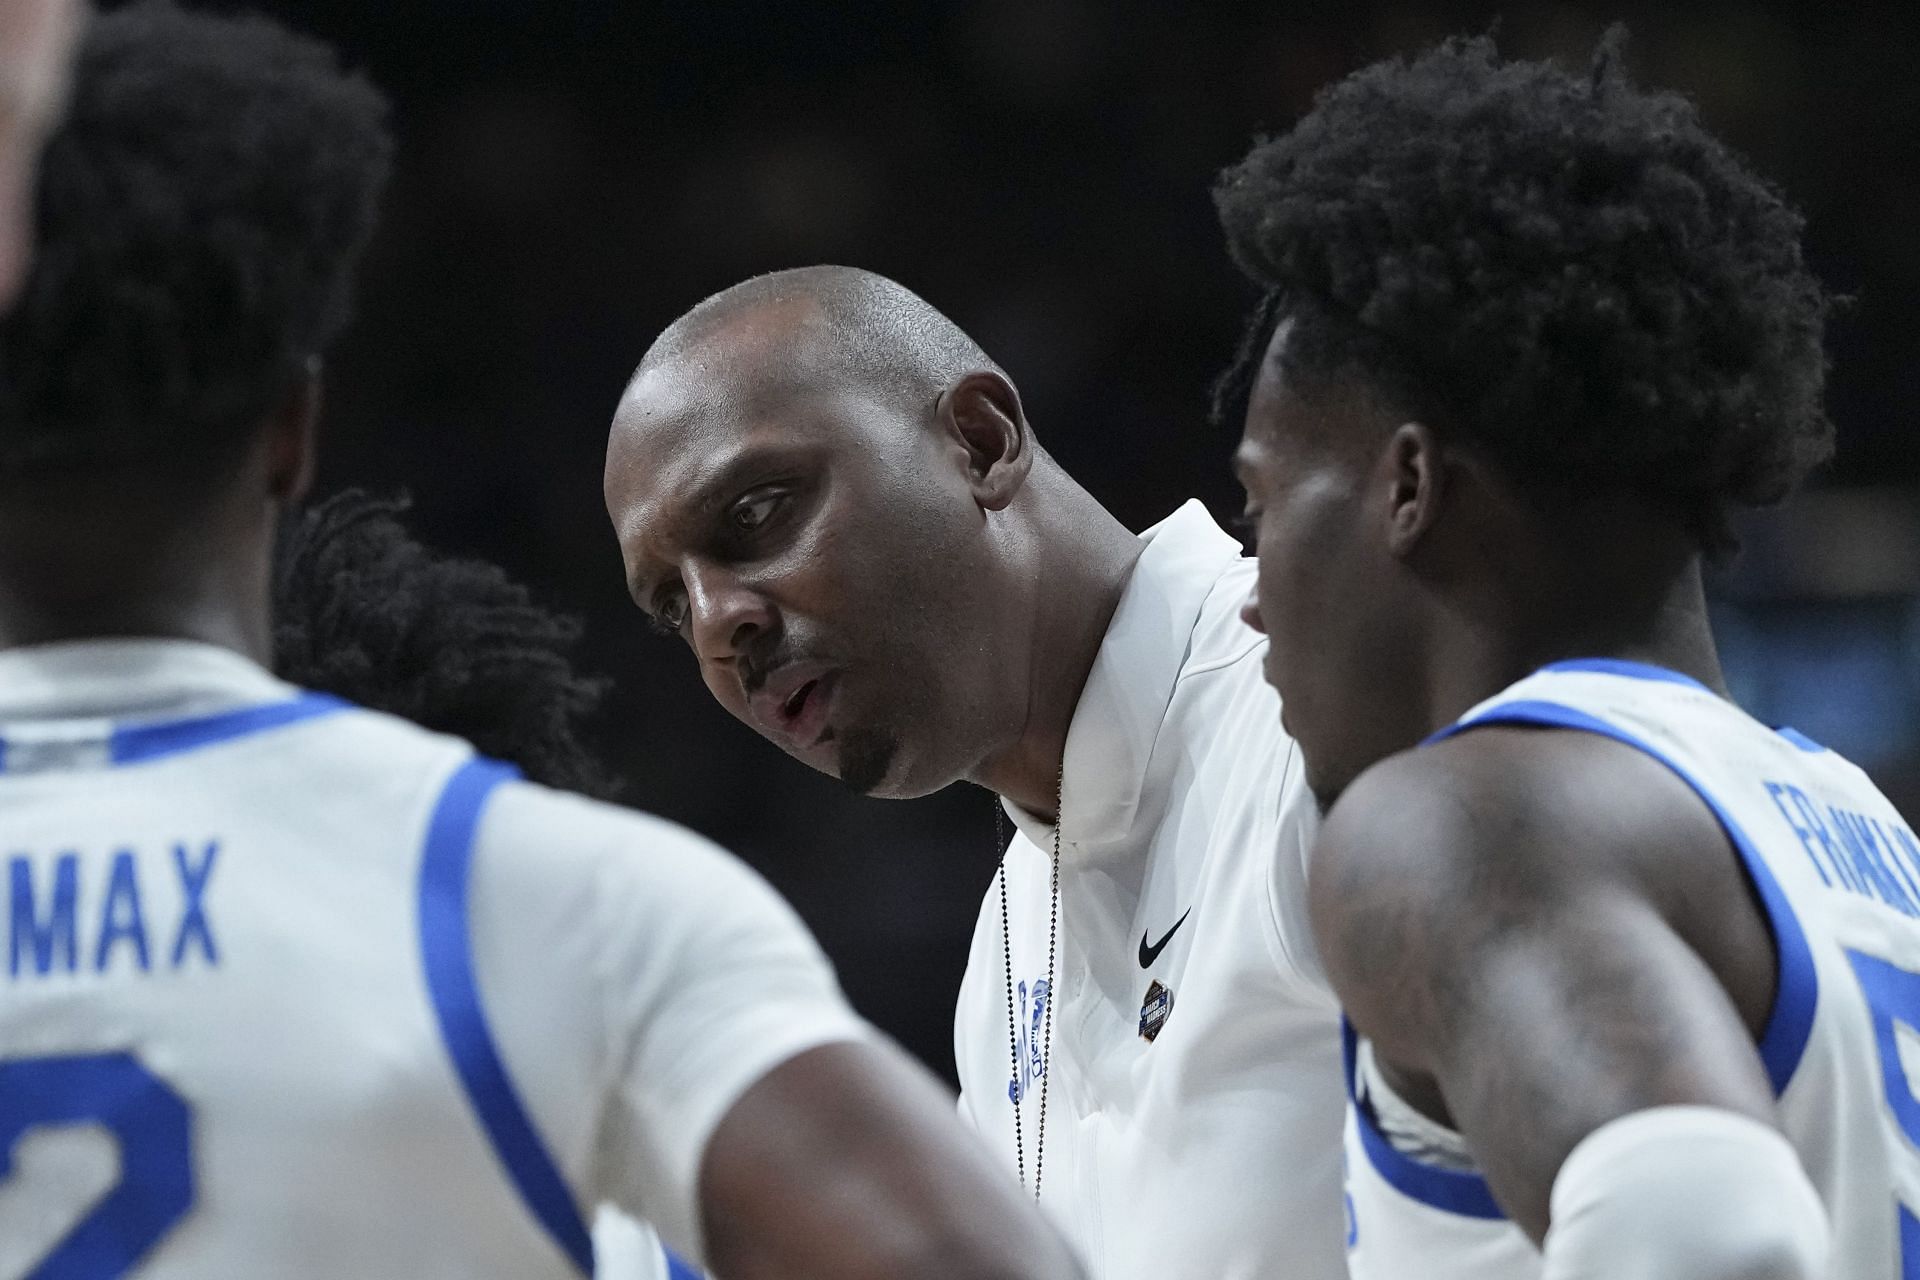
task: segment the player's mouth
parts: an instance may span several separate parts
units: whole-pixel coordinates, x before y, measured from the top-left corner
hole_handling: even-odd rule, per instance
[[[750,709],[755,720],[766,733],[791,751],[803,751],[817,744],[828,731],[833,699],[838,683],[838,673],[822,664],[814,662],[796,662],[775,671],[749,699]]]

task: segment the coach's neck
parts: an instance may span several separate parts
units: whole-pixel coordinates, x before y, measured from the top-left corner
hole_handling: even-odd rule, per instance
[[[1025,713],[1016,735],[968,778],[1049,822],[1055,821],[1066,740],[1084,686],[1142,548],[1141,541],[1048,458],[1036,462],[1022,505],[1026,531],[1013,562],[1011,588],[1029,593],[1030,629],[1009,639],[1009,652],[1026,651]]]

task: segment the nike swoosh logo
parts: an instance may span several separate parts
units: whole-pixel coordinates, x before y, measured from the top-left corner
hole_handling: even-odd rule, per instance
[[[1152,966],[1173,936],[1184,923],[1192,911],[1191,906],[1157,943],[1149,946],[1146,933],[1143,931],[1138,954],[1139,965],[1144,969]]]

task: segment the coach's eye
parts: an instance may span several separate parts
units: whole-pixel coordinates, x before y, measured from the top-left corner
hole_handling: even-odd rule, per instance
[[[741,498],[729,509],[728,516],[729,522],[737,532],[748,533],[755,532],[767,522],[787,495],[783,490],[760,490]]]

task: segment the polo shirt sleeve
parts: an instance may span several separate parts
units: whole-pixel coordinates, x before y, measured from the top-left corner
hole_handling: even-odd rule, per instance
[[[517,783],[502,787],[486,816],[476,848],[471,921],[478,975],[508,1069],[528,1097],[528,1110],[584,1206],[607,1201],[651,1222],[672,1248],[693,1260],[703,1257],[697,1182],[707,1143],[724,1116],[751,1086],[792,1057],[825,1043],[869,1039],[870,1029],[849,1009],[826,958],[789,906],[751,869],[704,838],[656,818]]]

